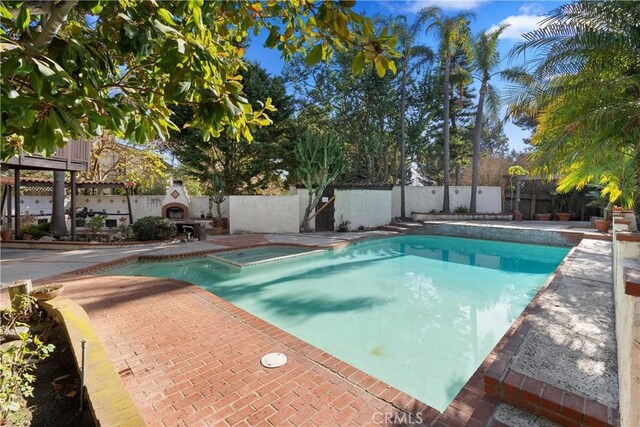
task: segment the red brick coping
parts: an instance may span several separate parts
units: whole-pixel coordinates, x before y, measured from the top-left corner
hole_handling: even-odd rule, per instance
[[[625,294],[636,297],[640,297],[640,270],[635,268],[625,267],[623,270],[624,274],[625,290]]]
[[[619,419],[618,410],[571,392],[562,390],[552,385],[510,369],[511,361],[533,325],[532,321],[526,317],[530,314],[539,313],[538,301],[543,293],[556,290],[560,283],[556,278],[561,276],[559,271],[563,265],[576,257],[574,247],[553,274],[528,305],[523,312],[498,344],[502,349],[484,374],[484,390],[487,395],[498,398],[507,403],[548,419],[563,426],[575,427],[584,426],[617,426]]]
[[[550,285],[557,273],[554,273],[470,378],[443,413],[379,380],[255,316],[225,300],[193,284],[169,279],[155,279],[164,283],[168,282],[185,289],[220,308],[257,331],[277,340],[373,396],[393,406],[396,410],[406,414],[420,415],[424,425],[442,426],[501,426],[505,425],[493,417],[496,405],[502,400],[529,410],[526,404],[519,404],[525,400],[508,397],[514,395],[519,398],[521,388],[529,388],[532,379],[521,378],[516,393],[510,393],[508,385],[503,387],[504,379],[508,373],[509,362],[531,326],[526,319],[527,315],[533,312],[540,296]],[[313,249],[333,249],[346,246],[354,242],[343,242],[329,246],[273,243],[266,242],[261,244],[170,255],[136,255],[78,270],[58,276],[38,280],[33,284],[39,284],[78,279],[78,275],[88,275],[111,268],[140,261],[144,262],[202,257],[207,254],[267,246],[303,247]],[[582,400],[582,406],[576,409],[583,410],[589,415],[580,415],[580,419],[595,420],[603,417],[596,412],[603,409]],[[561,421],[572,421],[567,415],[571,409],[578,407],[571,396],[564,399],[561,391],[558,408],[567,408],[564,413],[560,411]],[[609,420],[617,420],[618,414],[608,412]],[[541,386],[538,395],[546,389],[548,394],[552,389]],[[573,249],[558,269],[573,255]],[[533,408],[534,412],[544,416],[544,412]],[[336,402],[330,404],[335,407]]]

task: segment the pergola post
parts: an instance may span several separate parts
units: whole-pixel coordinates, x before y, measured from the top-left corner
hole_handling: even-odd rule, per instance
[[[133,221],[132,208],[130,198],[130,193],[129,188],[127,185],[125,188],[127,203],[128,207],[129,225],[133,225]]]
[[[9,184],[7,187],[7,216],[6,218],[7,224],[11,224],[12,218],[12,211],[13,209],[11,196],[14,186],[13,186]]]
[[[15,219],[14,231],[16,240],[21,239],[20,220],[20,174],[20,168],[16,168],[14,171],[14,194],[15,214],[14,221]]]
[[[72,242],[76,240],[76,188],[75,171],[70,171],[70,199],[71,197],[70,204],[70,218],[71,238]]]

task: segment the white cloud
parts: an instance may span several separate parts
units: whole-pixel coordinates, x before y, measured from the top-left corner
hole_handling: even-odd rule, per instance
[[[387,1],[383,2],[384,6],[391,11],[397,13],[416,13],[426,7],[435,5],[446,11],[457,10],[471,10],[476,8],[483,4],[492,0],[418,0],[416,1]]]
[[[546,16],[540,15],[523,14],[521,15],[516,15],[507,17],[498,24],[492,26],[488,31],[493,31],[497,29],[500,24],[508,24],[509,26],[503,32],[500,37],[502,39],[508,39],[518,41],[522,41],[523,39],[522,34],[524,34],[540,27],[540,22],[546,18]]]
[[[524,15],[535,15],[540,14],[543,12],[543,8],[541,4],[537,3],[526,3],[521,6],[520,5],[519,11]]]

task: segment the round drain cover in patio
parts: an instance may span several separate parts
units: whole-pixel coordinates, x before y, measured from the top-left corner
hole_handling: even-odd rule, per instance
[[[277,368],[283,366],[287,361],[287,356],[281,353],[269,353],[262,357],[261,362],[262,365],[267,368]]]

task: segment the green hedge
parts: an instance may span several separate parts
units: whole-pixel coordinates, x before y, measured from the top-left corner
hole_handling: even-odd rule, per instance
[[[160,217],[151,216],[145,217],[139,219],[134,223],[133,228],[136,240],[142,241],[155,240],[169,240],[176,236],[177,230],[175,223],[168,219]]]

